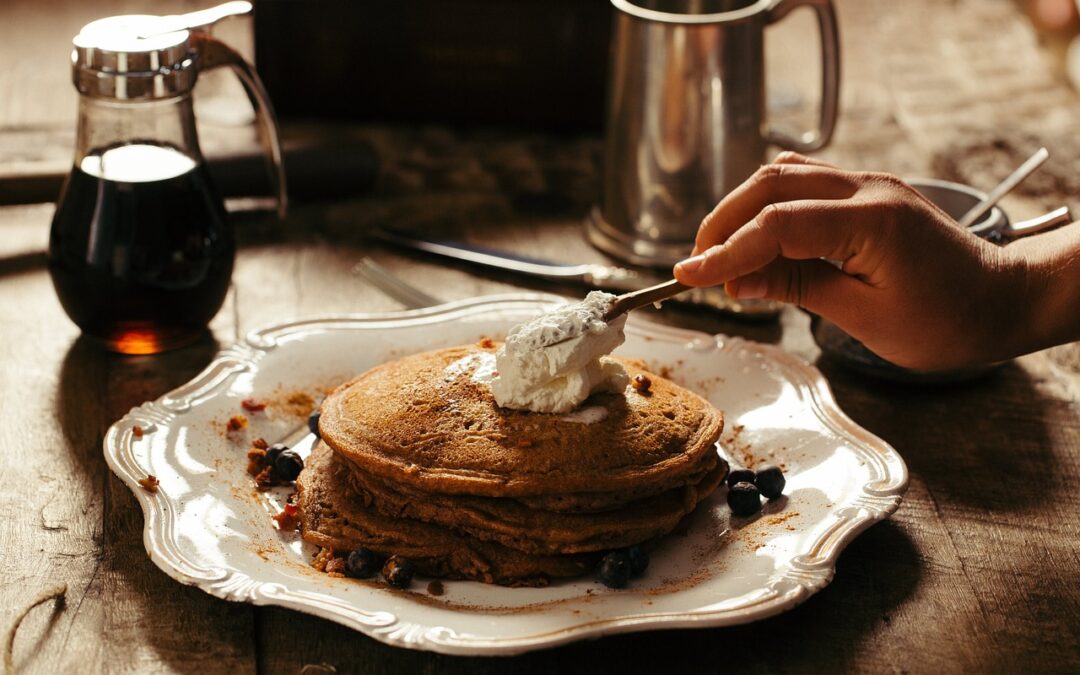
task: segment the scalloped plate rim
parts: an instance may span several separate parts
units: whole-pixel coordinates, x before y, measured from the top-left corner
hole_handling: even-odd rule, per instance
[[[247,332],[243,341],[221,349],[206,367],[191,380],[156,399],[133,408],[109,428],[102,442],[108,468],[133,492],[144,516],[143,542],[151,561],[171,578],[225,600],[292,609],[329,619],[391,645],[454,655],[511,655],[606,635],[646,630],[716,627],[736,625],[770,617],[797,606],[830,583],[835,574],[837,559],[848,544],[866,529],[895,512],[908,486],[909,475],[902,457],[889,445],[859,426],[840,409],[825,378],[817,368],[773,345],[642,321],[630,321],[627,329],[653,338],[731,345],[777,362],[800,375],[812,396],[814,410],[826,423],[861,448],[872,449],[888,460],[888,490],[875,495],[863,484],[863,492],[879,499],[877,511],[864,507],[858,517],[841,518],[814,545],[823,547],[820,558],[805,571],[808,581],[746,606],[729,609],[631,614],[599,619],[535,635],[498,638],[460,634],[445,626],[424,627],[395,619],[385,623],[357,621],[357,613],[376,617],[388,613],[354,608],[351,613],[324,601],[316,602],[277,583],[259,582],[243,571],[222,569],[220,576],[196,576],[182,568],[196,566],[171,556],[161,526],[167,510],[158,496],[141,488],[137,477],[123,463],[136,461],[123,441],[141,410],[159,408],[177,392],[202,382],[224,365],[243,361],[245,352],[271,350],[277,339],[319,330],[342,330],[386,324],[425,323],[450,320],[458,315],[478,314],[510,306],[547,305],[568,301],[564,296],[541,293],[510,293],[464,299],[424,308],[385,312],[321,314],[268,325]],[[237,588],[248,588],[245,593],[231,592]]]

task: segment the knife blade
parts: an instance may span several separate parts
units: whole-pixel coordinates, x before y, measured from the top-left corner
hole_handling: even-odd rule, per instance
[[[478,266],[545,280],[574,283],[588,287],[621,292],[639,290],[667,280],[660,275],[614,266],[599,264],[565,264],[523,256],[457,241],[429,239],[409,232],[379,228],[372,231],[372,236],[382,241],[401,247]],[[768,300],[737,300],[728,296],[721,286],[709,288],[693,288],[672,298],[672,302],[701,306],[750,319],[766,320],[776,318],[783,304]]]

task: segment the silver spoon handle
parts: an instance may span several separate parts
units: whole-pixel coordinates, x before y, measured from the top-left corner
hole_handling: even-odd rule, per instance
[[[604,321],[608,322],[615,318],[632,310],[667,299],[691,288],[673,279],[666,282],[639,290],[623,294],[617,297],[610,308],[603,317]]]
[[[985,199],[967,212],[959,221],[959,225],[966,229],[976,222],[992,208],[1003,197],[1010,192],[1021,182],[1044,163],[1049,156],[1048,150],[1043,146],[996,187],[992,191]]]

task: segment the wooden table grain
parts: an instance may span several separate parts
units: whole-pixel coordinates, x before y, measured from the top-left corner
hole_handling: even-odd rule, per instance
[[[1067,345],[1015,360],[981,381],[945,386],[903,386],[864,379],[821,357],[809,334],[807,316],[789,307],[777,324],[757,325],[670,308],[654,318],[703,330],[730,333],[776,344],[821,367],[846,413],[901,452],[911,471],[910,489],[896,516],[867,530],[842,553],[833,583],[798,608],[750,626],[623,635],[510,658],[448,657],[391,648],[327,621],[291,611],[222,601],[172,581],[148,559],[142,543],[142,516],[132,495],[106,468],[100,447],[106,427],[132,407],[194,377],[219,349],[261,324],[329,312],[392,310],[399,306],[349,274],[358,257],[369,254],[410,281],[448,299],[519,289],[519,281],[403,255],[367,240],[364,233],[375,224],[419,227],[525,253],[577,260],[602,260],[582,239],[580,223],[596,187],[598,139],[494,131],[370,126],[337,130],[370,141],[384,165],[374,190],[344,202],[299,206],[284,224],[253,211],[235,216],[240,245],[231,293],[204,340],[191,347],[153,357],[122,357],[103,353],[84,341],[59,308],[43,261],[52,204],[0,207],[0,627],[7,629],[20,611],[44,590],[65,582],[65,604],[47,603],[30,611],[14,638],[13,661],[17,672],[381,673],[722,672],[1077,672],[1080,664],[1080,345]],[[837,0],[843,32],[844,78],[842,121],[835,143],[821,156],[846,166],[961,179],[989,189],[1035,141],[1055,152],[1043,183],[1004,202],[1015,218],[1077,200],[1075,185],[1080,99],[1054,76],[1017,5],[1005,0]],[[134,2],[48,3],[12,0],[0,7],[0,54],[9,65],[0,74],[0,171],[46,172],[67,161],[74,110],[66,74],[34,77],[44,62],[65,69],[66,41],[82,21],[114,9],[146,9]],[[769,33],[777,85],[805,92],[805,24]],[[795,123],[806,118],[804,107],[782,113]]]

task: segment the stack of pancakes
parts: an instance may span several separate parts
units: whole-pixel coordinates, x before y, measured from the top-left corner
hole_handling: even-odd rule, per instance
[[[643,373],[652,382],[645,392],[628,386],[623,394],[595,394],[573,413],[562,415],[503,409],[495,403],[488,384],[493,373],[495,344],[488,343],[414,355],[373,368],[338,388],[323,404],[319,428],[321,437],[297,482],[303,539],[343,553],[363,546],[381,554],[408,557],[422,575],[512,585],[542,585],[552,578],[574,576],[590,571],[604,552],[650,541],[669,532],[723,481],[728,468],[714,448],[724,419],[707,401],[659,376],[645,373],[640,362],[621,360],[631,377]]]

